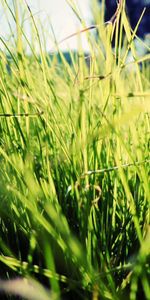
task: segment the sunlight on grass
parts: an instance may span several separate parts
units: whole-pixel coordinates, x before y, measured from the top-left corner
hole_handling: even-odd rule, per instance
[[[0,39],[5,49],[0,55],[0,178],[0,220],[1,226],[0,249],[0,292],[29,299],[90,299],[94,300],[105,299],[150,299],[149,271],[150,239],[150,196],[149,168],[150,160],[150,112],[149,53],[142,57],[137,56],[135,43],[136,32],[142,18],[142,13],[136,28],[132,31],[125,10],[125,1],[119,1],[116,13],[108,23],[104,23],[104,0],[100,12],[97,3],[93,1],[93,12],[96,24],[87,28],[74,1],[67,1],[82,24],[83,28],[80,32],[74,33],[79,39],[79,48],[77,53],[68,51],[67,57],[59,48],[59,43],[54,39],[55,51],[51,54],[46,53],[43,41],[46,37],[36,23],[31,10],[24,1],[22,5],[16,0],[13,7],[9,6],[7,1],[2,1],[6,13],[15,21],[16,30],[13,34],[10,27],[11,39],[7,42]],[[27,14],[29,18],[32,39],[28,40],[23,25],[23,19]],[[90,53],[84,53],[80,40],[80,34],[86,34],[89,44]],[[127,59],[130,52],[134,60],[129,63]],[[29,46],[31,54],[27,55],[26,50]]]

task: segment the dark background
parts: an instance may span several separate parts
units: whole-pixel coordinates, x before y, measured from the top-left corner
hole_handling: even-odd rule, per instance
[[[132,29],[134,29],[139,19],[144,8],[145,6],[146,8],[146,10],[142,20],[138,29],[137,34],[139,37],[144,38],[146,34],[150,33],[150,0],[126,0],[126,8],[127,14],[129,18]],[[106,6],[105,16],[105,20],[107,21],[111,18],[115,11],[117,6],[117,1],[115,0],[105,0]],[[101,0],[98,1],[101,2]]]

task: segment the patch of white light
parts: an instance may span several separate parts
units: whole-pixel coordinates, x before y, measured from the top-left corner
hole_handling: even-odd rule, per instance
[[[76,32],[82,28],[81,24],[77,17],[68,4],[66,0],[26,0],[33,14],[38,28],[41,36],[44,34],[45,38],[40,37],[45,43],[46,50],[50,52],[54,51],[55,47],[54,38],[53,32],[58,43],[66,37]],[[89,48],[87,39],[85,33],[81,34],[71,38],[59,44],[59,48],[64,51],[72,50],[76,50],[78,47],[79,39],[83,48],[86,52]],[[92,15],[90,9],[90,0],[74,0],[81,13],[87,25],[91,23]],[[0,4],[0,17],[1,15],[0,24],[0,34],[2,38],[6,41],[10,39],[11,35],[9,27],[7,22],[2,4]],[[28,13],[25,14],[24,21],[24,26],[27,37],[30,41],[31,35],[30,25],[32,21]],[[12,32],[16,32],[14,21],[9,17]],[[12,1],[8,1],[11,6],[12,6]],[[30,51],[28,46],[28,51]],[[0,47],[2,48],[2,44]]]

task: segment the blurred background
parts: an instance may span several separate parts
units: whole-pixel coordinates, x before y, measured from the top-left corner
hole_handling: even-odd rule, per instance
[[[150,0],[126,0],[127,13],[130,20],[131,27],[134,29],[137,23],[144,8],[146,8],[146,10],[144,16],[138,29],[137,34],[142,38],[144,38],[150,31]],[[111,16],[113,12],[114,14],[116,7],[116,1],[114,0],[107,0],[105,1],[106,5],[106,14],[105,16],[107,21]]]
[[[75,32],[81,28],[81,24],[69,6],[66,0],[26,0],[31,9],[35,19],[37,23],[39,23],[42,30],[44,29],[46,36],[46,49],[50,52],[53,47],[54,36],[53,32],[55,33],[55,37],[58,42],[64,38]],[[137,32],[138,36],[143,39],[149,44],[150,42],[149,34],[150,32],[150,0],[126,0],[127,13],[132,27],[134,29],[140,17],[145,6],[146,10],[143,18]],[[6,1],[0,0],[0,35],[4,40],[8,42],[12,38],[9,25],[15,30],[15,25],[13,20],[11,20],[11,16],[8,14],[6,18],[4,1],[13,8],[14,4],[14,0],[8,0]],[[85,19],[87,25],[93,24],[92,11],[93,0],[75,0],[82,17]],[[117,0],[105,0],[105,20],[108,21],[116,10],[117,4]],[[74,37],[64,42],[60,45],[61,50],[66,51],[69,49],[76,50],[78,46],[78,37]],[[28,16],[24,16],[24,20],[23,22],[26,29],[26,34],[30,40],[30,31],[29,27],[30,17]],[[88,51],[88,45],[85,34],[81,35],[82,46],[85,51]],[[18,1],[18,3],[22,3],[26,4],[24,0]],[[102,0],[99,0],[99,4],[101,5]],[[0,45],[0,48],[3,48],[3,45]]]

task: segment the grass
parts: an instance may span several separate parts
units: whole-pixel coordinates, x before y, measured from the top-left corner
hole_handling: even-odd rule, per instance
[[[10,41],[6,42],[1,38],[1,42],[6,48],[1,52],[0,69],[0,219],[1,226],[0,245],[0,283],[1,297],[13,300],[16,294],[25,299],[93,299],[116,299],[150,299],[150,192],[149,177],[150,151],[150,106],[149,102],[150,92],[149,53],[143,57],[138,57],[134,43],[138,26],[132,30],[125,12],[124,5],[120,2],[115,19],[109,24],[104,24],[103,11],[98,11],[96,1],[92,1],[97,33],[94,37],[90,28],[81,34],[86,34],[91,48],[88,64],[81,46],[79,33],[79,49],[76,55],[70,52],[71,66],[67,61],[59,48],[59,43],[56,44],[60,62],[56,51],[50,58],[45,49],[46,32],[40,30],[30,9],[25,2],[21,7],[18,1],[14,1],[14,8],[10,7],[6,1],[1,1],[9,20],[10,16],[16,23],[16,32],[14,36],[10,25]],[[27,38],[21,18],[27,14],[31,30],[32,42]],[[86,29],[86,25],[72,0],[68,2]],[[134,59],[132,63],[126,63],[129,51]],[[26,48],[30,48],[31,55],[26,55]]]

